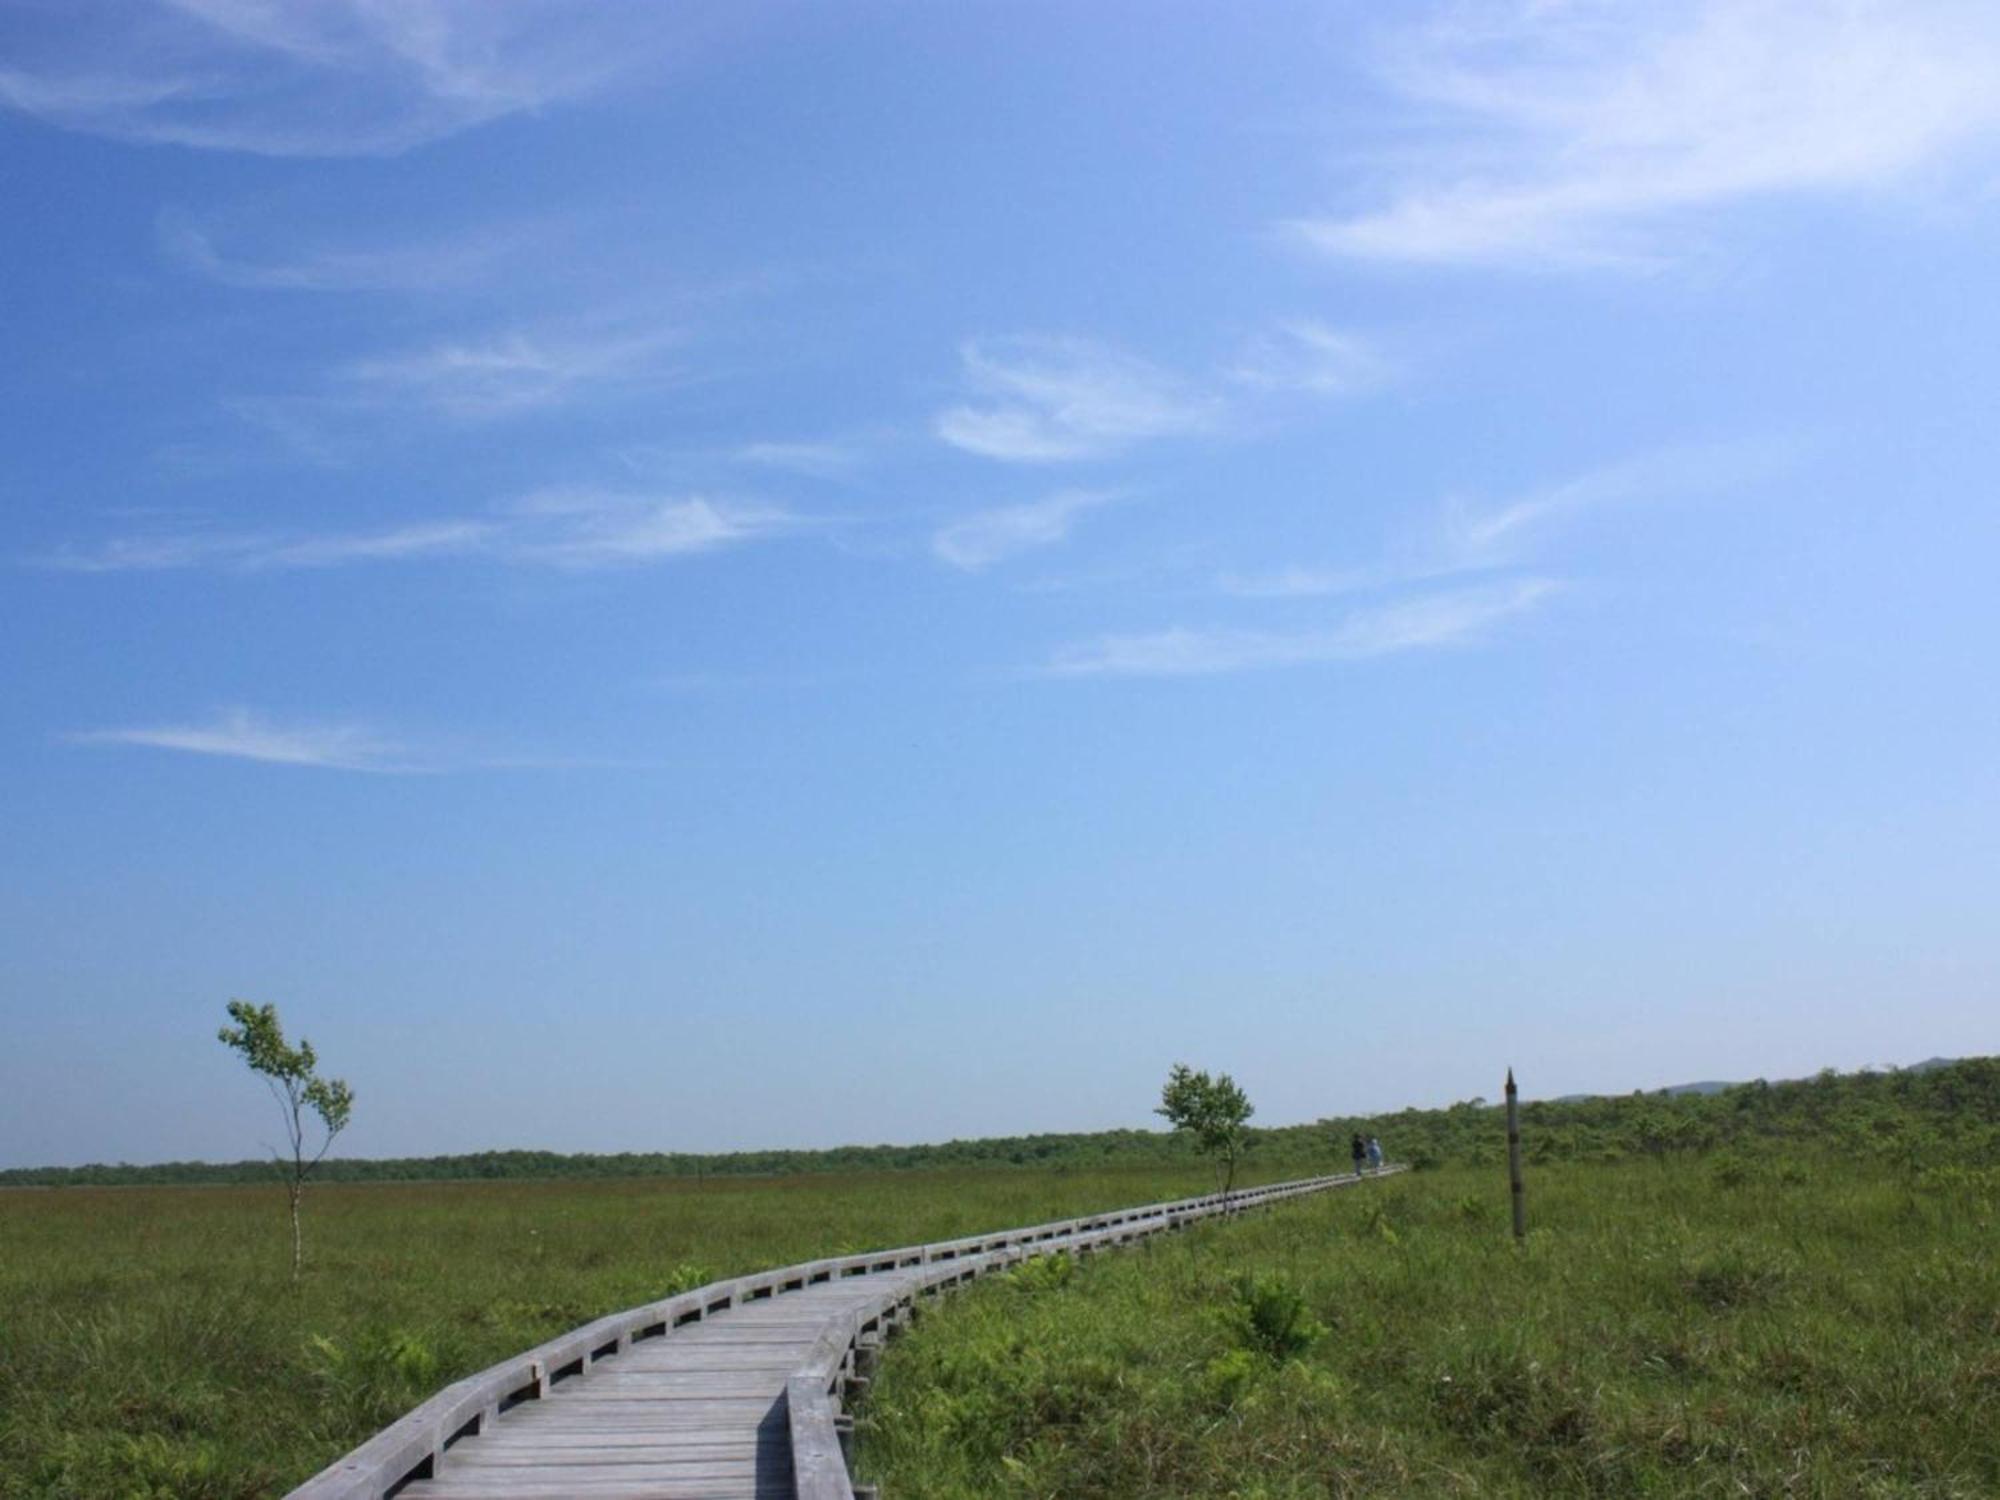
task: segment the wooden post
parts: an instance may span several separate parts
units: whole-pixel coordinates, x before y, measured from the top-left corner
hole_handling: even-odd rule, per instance
[[[1505,1089],[1508,1159],[1512,1205],[1513,1234],[1518,1241],[1525,1236],[1525,1201],[1521,1162],[1517,1086],[1510,1066],[1507,1075]]]

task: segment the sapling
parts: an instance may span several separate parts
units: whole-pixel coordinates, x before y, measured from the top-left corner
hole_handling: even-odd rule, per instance
[[[1216,1158],[1221,1190],[1225,1195],[1232,1190],[1235,1167],[1248,1143],[1247,1121],[1255,1109],[1243,1091],[1226,1072],[1212,1077],[1205,1071],[1193,1071],[1184,1064],[1175,1064],[1162,1090],[1162,1103],[1154,1112],[1166,1118],[1175,1131],[1192,1134],[1198,1152]]]
[[[272,1150],[274,1163],[287,1188],[292,1242],[292,1277],[297,1281],[302,1265],[301,1203],[305,1186],[335,1138],[350,1120],[353,1093],[346,1081],[320,1078],[314,1048],[302,1037],[296,1047],[286,1042],[275,1005],[232,1000],[226,1008],[236,1026],[221,1028],[218,1039],[240,1054],[252,1071],[263,1078],[278,1104],[286,1133],[287,1151]],[[308,1153],[311,1119],[316,1116],[322,1132],[317,1149]]]

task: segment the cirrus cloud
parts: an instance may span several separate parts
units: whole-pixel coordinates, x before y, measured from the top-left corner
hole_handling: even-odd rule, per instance
[[[1115,492],[1073,490],[1060,492],[1036,501],[981,510],[942,528],[933,536],[932,551],[942,560],[965,571],[978,571],[1017,554],[1059,542],[1068,536],[1078,515],[1119,498]]]
[[[935,419],[935,433],[950,445],[984,457],[1018,463],[1060,462],[1112,456],[1142,441],[1209,430],[1219,418],[1219,404],[1153,363],[1101,344],[1079,338],[1017,337],[966,343],[960,351],[967,379],[981,400],[948,408]]]
[[[665,28],[650,7],[583,9],[546,0],[187,0],[135,0],[115,6],[51,5],[0,31],[0,103],[64,128],[130,142],[284,156],[355,156],[395,154],[507,116],[536,111],[593,93],[681,38],[686,21]]]
[[[659,355],[679,339],[675,330],[657,327],[619,327],[528,332],[513,331],[481,339],[444,341],[413,350],[354,361],[337,371],[340,384],[355,395],[378,401],[418,402],[450,417],[478,422],[566,404],[588,393],[614,393],[670,377],[659,365]]]
[[[1390,169],[1386,201],[1351,212],[1307,217],[1291,226],[1309,245],[1344,258],[1405,262],[1651,266],[1674,252],[1676,228],[1694,211],[1763,196],[1862,192],[1902,184],[2000,138],[2000,12],[1969,0],[1714,0],[1687,6],[1646,4],[1641,0],[1485,0],[1455,7],[1396,43],[1386,79],[1392,91],[1447,127],[1440,143],[1406,154]]]
[[[320,569],[352,564],[466,558],[579,571],[634,567],[766,540],[798,531],[804,523],[786,510],[754,502],[694,496],[666,497],[560,486],[536,492],[482,515],[419,520],[372,529],[291,534],[194,530],[121,536],[90,547],[71,547],[38,560],[44,566],[64,571],[94,573],[165,571],[205,567],[244,572]]]
[[[1060,649],[1046,666],[1047,675],[1066,677],[1105,676],[1187,677],[1364,659],[1466,643],[1478,639],[1507,618],[1531,610],[1558,587],[1551,579],[1527,578],[1490,586],[1434,593],[1353,612],[1333,625],[1289,630],[1178,627],[1144,634],[1108,635]]]
[[[223,710],[206,721],[85,731],[67,736],[74,744],[132,746],[281,765],[353,771],[392,772],[414,769],[403,761],[405,746],[369,728],[353,724],[276,724],[244,708]]]
[[[163,257],[183,270],[235,288],[309,292],[433,292],[474,284],[518,246],[523,236],[517,231],[487,231],[447,241],[385,245],[320,246],[256,259],[221,247],[215,229],[180,210],[164,210],[157,219],[156,235]]]

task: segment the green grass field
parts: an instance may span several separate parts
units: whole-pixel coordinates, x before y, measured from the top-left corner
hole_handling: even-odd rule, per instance
[[[0,1495],[10,1500],[236,1500],[280,1494],[447,1382],[602,1314],[710,1279],[812,1257],[936,1239],[1206,1190],[1204,1167],[1105,1171],[888,1172],[767,1179],[330,1186],[309,1193],[306,1214],[308,1273],[297,1289],[289,1283],[283,1193],[275,1187],[19,1190],[0,1193]]]
[[[861,1469],[892,1497],[1232,1497],[1243,1500],[1337,1496],[1997,1496],[2000,1488],[2000,1181],[1991,1169],[1908,1174],[1886,1164],[1688,1158],[1665,1165],[1559,1166],[1533,1175],[1531,1236],[1518,1248],[1509,1236],[1504,1176],[1462,1168],[1417,1173],[1164,1239],[1148,1248],[1056,1269],[1032,1268],[966,1292],[891,1350],[862,1414]]]
[[[1510,1242],[1499,1114],[1481,1103],[1261,1132],[1246,1182],[1342,1169],[1349,1127],[1367,1129],[1429,1169],[1066,1269],[1061,1261],[967,1293],[895,1349],[866,1412],[861,1459],[891,1498],[1410,1495],[2000,1496],[2000,1062],[1973,1058],[1947,1067],[1740,1088],[1710,1097],[1631,1096],[1526,1106],[1534,1234]],[[307,1199],[308,1274],[292,1285],[282,1190],[269,1186],[0,1188],[0,1496],[7,1500],[239,1500],[280,1494],[447,1382],[600,1315],[712,1279],[826,1255],[923,1242],[1209,1190],[1213,1179],[1181,1142],[1126,1132],[999,1143],[1000,1159],[1059,1149],[1063,1165],[750,1176],[321,1185]],[[1174,1156],[1143,1165],[1085,1165],[1106,1152]],[[981,1142],[890,1153],[980,1155]],[[611,1159],[550,1159],[594,1172]]]

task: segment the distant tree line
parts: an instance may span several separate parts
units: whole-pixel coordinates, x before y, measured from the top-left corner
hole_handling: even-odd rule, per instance
[[[1914,1163],[2000,1166],[2000,1057],[1966,1059],[1914,1069],[1820,1074],[1812,1079],[1774,1083],[1760,1080],[1707,1093],[1649,1092],[1522,1104],[1522,1139],[1530,1162],[1660,1160],[1686,1154],[1801,1149],[1838,1155],[1891,1155]],[[1497,1106],[1477,1098],[1442,1109],[1324,1120],[1320,1127],[1338,1134],[1354,1130],[1380,1135],[1394,1157],[1415,1164],[1500,1164],[1506,1149]]]
[[[1822,1075],[1805,1081],[1737,1085],[1712,1094],[1648,1093],[1526,1103],[1521,1110],[1529,1162],[1667,1160],[1688,1154],[1798,1148],[1841,1154],[1891,1154],[1916,1162],[2000,1167],[2000,1058],[1977,1058],[1921,1069]],[[948,1141],[942,1144],[700,1154],[679,1152],[599,1154],[505,1151],[422,1158],[324,1160],[315,1179],[324,1183],[778,1175],[879,1170],[1069,1168],[1194,1164],[1199,1142],[1186,1132],[1118,1130]],[[1379,1136],[1392,1159],[1416,1164],[1499,1164],[1505,1149],[1498,1106],[1476,1098],[1444,1108],[1322,1119],[1315,1124],[1243,1130],[1245,1160],[1260,1171],[1344,1165],[1347,1139],[1354,1131]],[[103,1165],[0,1170],[0,1186],[270,1183],[268,1160],[223,1164]]]
[[[328,1158],[319,1164],[316,1182],[451,1181],[653,1177],[746,1177],[859,1171],[975,1167],[1110,1166],[1193,1160],[1193,1146],[1161,1131],[1118,1130],[1105,1132],[1002,1137],[912,1145],[852,1145],[819,1150],[779,1149],[710,1154],[679,1152],[621,1153],[563,1153],[535,1150],[501,1150],[446,1156],[367,1159]],[[122,1164],[0,1170],[0,1186],[270,1183],[269,1159],[229,1163],[177,1162],[140,1166]]]

